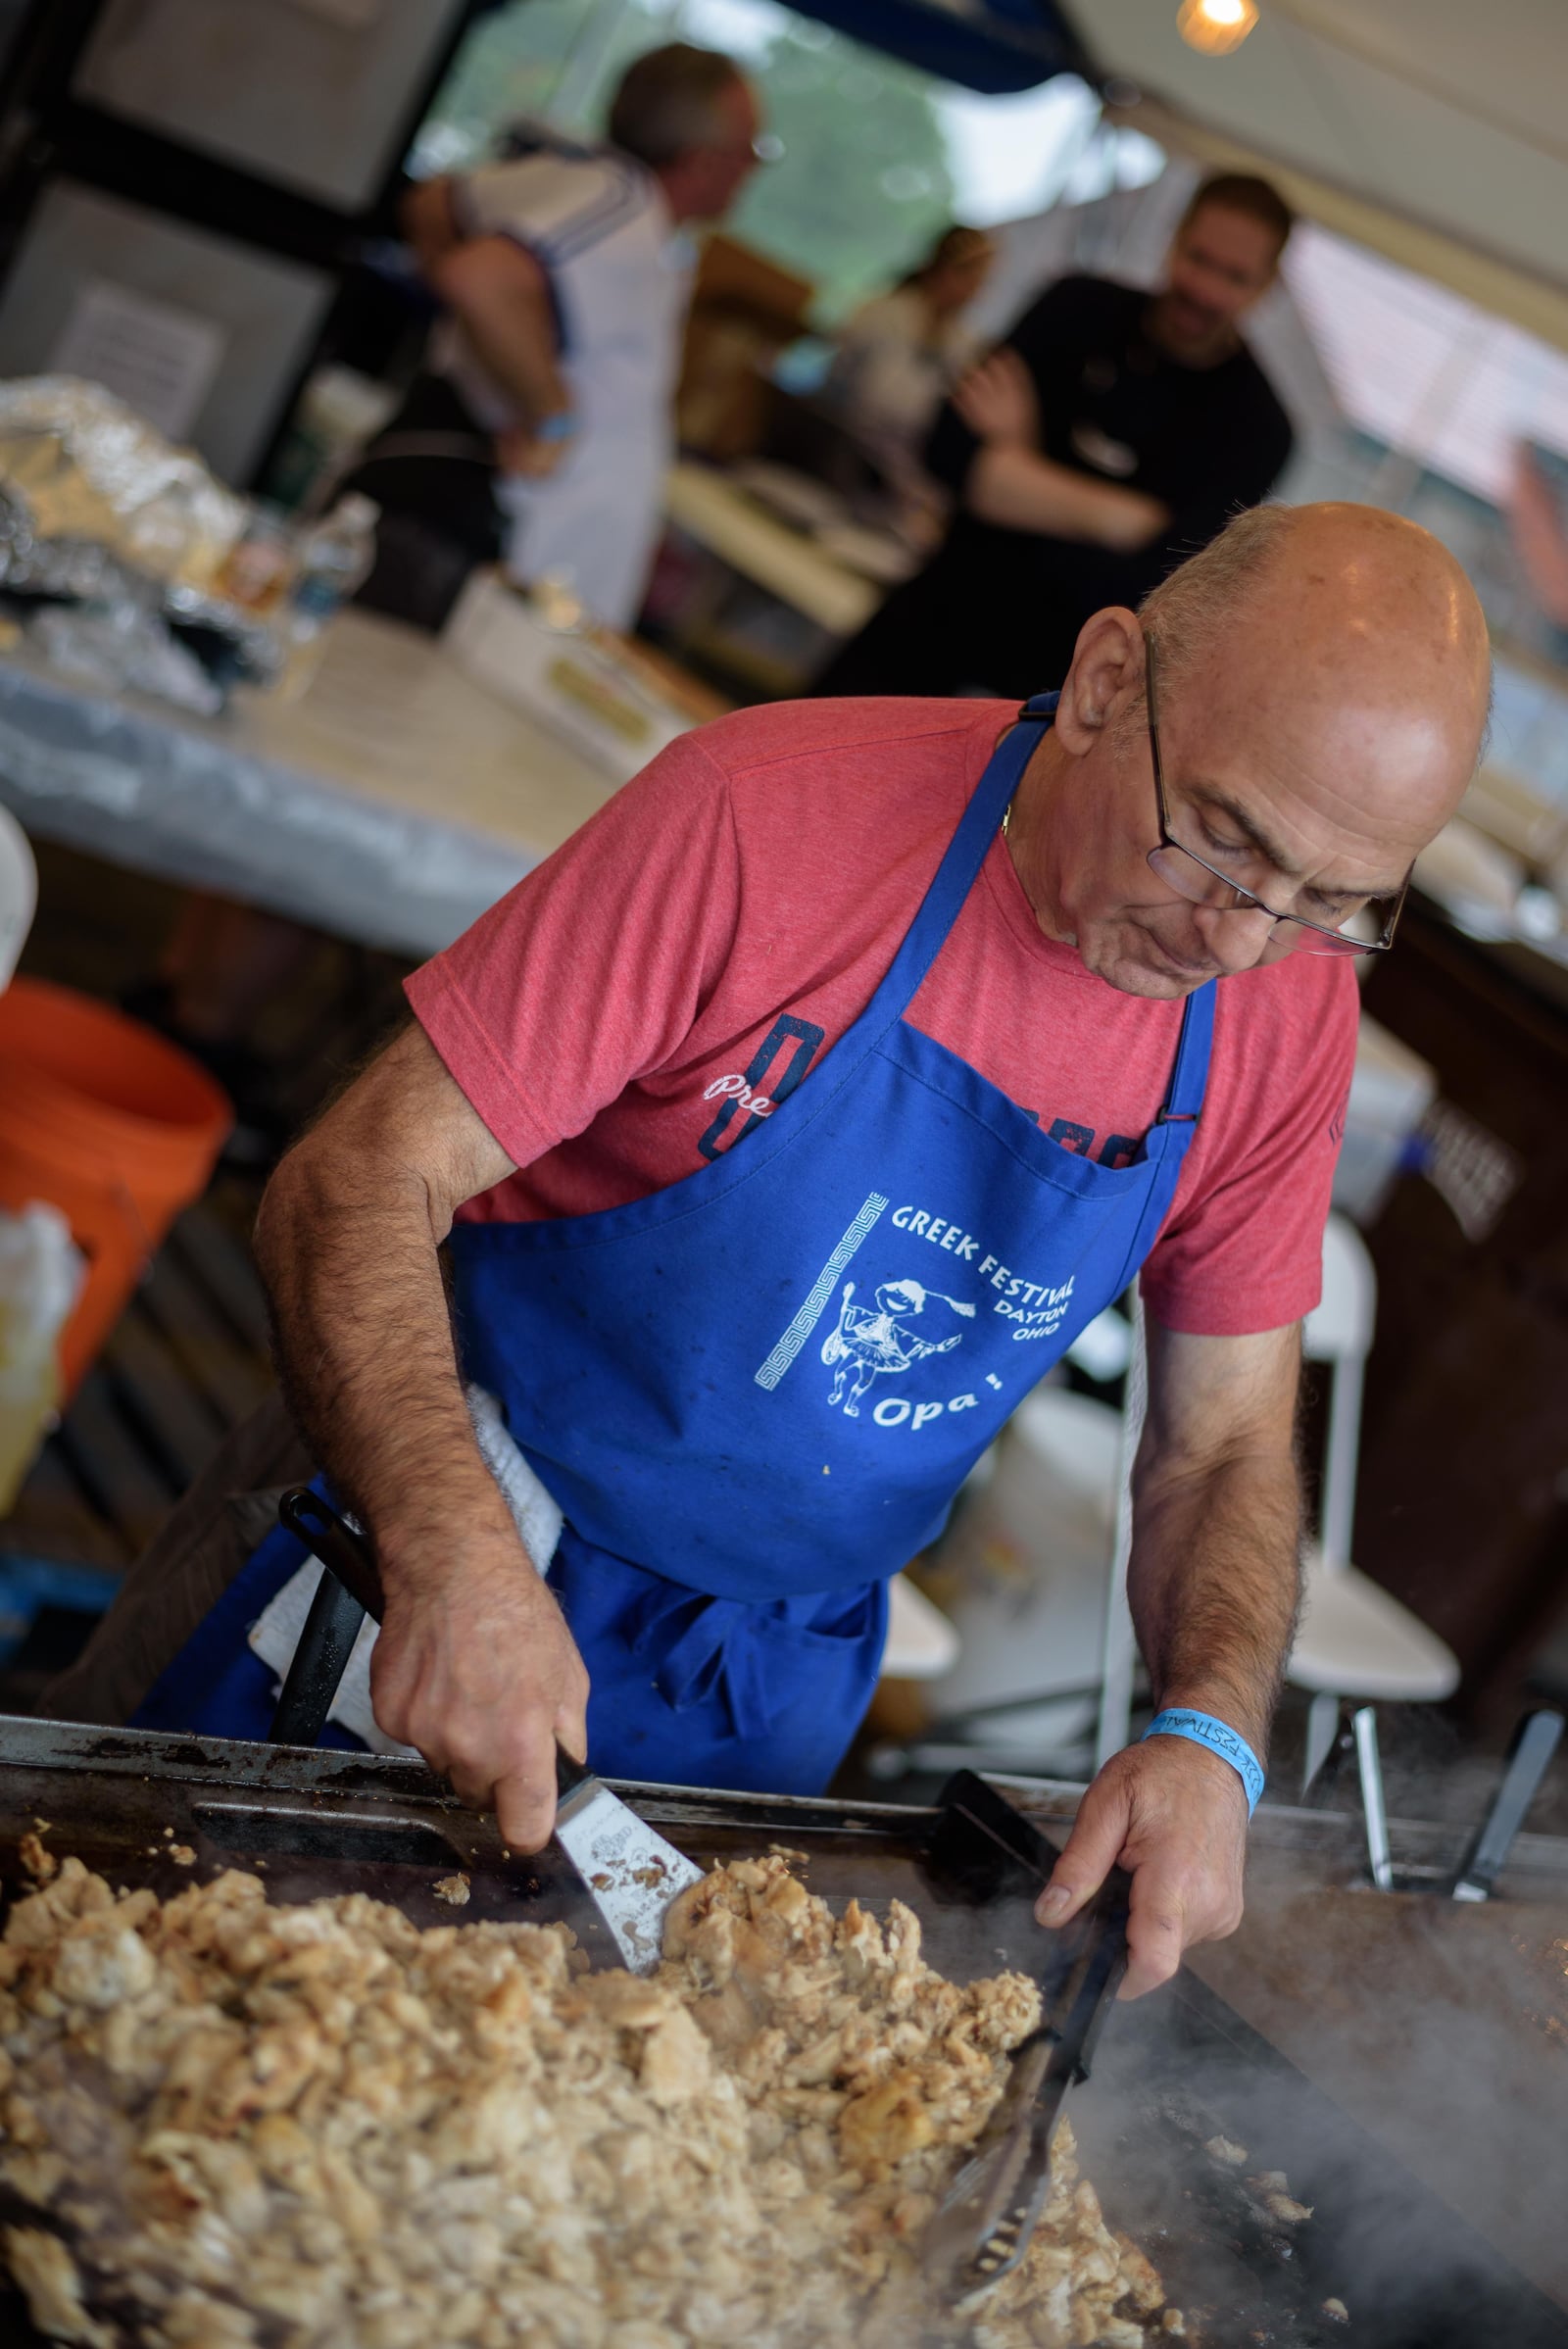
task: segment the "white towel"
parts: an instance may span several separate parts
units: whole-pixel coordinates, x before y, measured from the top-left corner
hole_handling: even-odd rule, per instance
[[[507,1503],[528,1556],[541,1575],[547,1572],[564,1522],[561,1509],[529,1466],[505,1427],[497,1400],[485,1391],[470,1386],[466,1395],[479,1448]],[[279,1590],[247,1633],[252,1650],[282,1680],[291,1663],[323,1569],[312,1556]],[[327,1717],[360,1737],[376,1753],[416,1757],[415,1750],[385,1736],[375,1723],[370,1701],[369,1659],[379,1628],[368,1617],[363,1622]]]

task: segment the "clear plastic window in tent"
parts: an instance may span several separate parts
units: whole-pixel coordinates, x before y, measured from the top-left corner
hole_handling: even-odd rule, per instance
[[[1064,196],[1075,202],[1152,179],[1164,163],[1159,149],[1136,132],[1103,124],[1099,95],[1071,74],[1013,96],[985,97],[919,71],[770,0],[517,0],[482,19],[463,48],[415,142],[409,164],[417,175],[464,170],[500,151],[512,122],[542,118],[564,131],[598,134],[614,82],[634,57],[667,40],[687,39],[733,55],[758,86],[766,118],[769,168],[754,175],[725,229],[816,286],[818,318],[829,323],[909,268],[950,221],[991,226],[1040,213]]]

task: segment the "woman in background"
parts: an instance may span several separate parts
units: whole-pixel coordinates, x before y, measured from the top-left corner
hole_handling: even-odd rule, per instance
[[[921,264],[891,290],[865,303],[840,329],[835,357],[823,388],[822,402],[862,444],[901,493],[932,492],[919,456],[940,404],[977,351],[963,324],[963,314],[978,294],[995,260],[993,242],[983,231],[956,224],[942,232]]]

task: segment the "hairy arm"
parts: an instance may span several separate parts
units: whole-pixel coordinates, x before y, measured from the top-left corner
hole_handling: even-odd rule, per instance
[[[516,404],[523,420],[522,440],[502,453],[505,469],[536,473],[552,469],[565,444],[530,442],[530,436],[545,419],[571,414],[571,392],[560,368],[557,319],[544,269],[522,247],[506,236],[491,235],[457,244],[435,258],[426,273],[432,289],[458,318],[482,365]]]
[[[1175,1335],[1149,1318],[1150,1406],[1134,1477],[1134,1533],[1128,1595],[1157,1708],[1180,1706],[1212,1714],[1240,1733],[1262,1760],[1294,1626],[1299,1588],[1299,1486],[1293,1445],[1300,1346],[1297,1327],[1238,1339]],[[1233,1932],[1241,1917],[1247,1808],[1242,1783],[1229,1763],[1185,1739],[1161,1736],[1115,1755],[1093,1783],[1039,1911],[1043,1922],[1056,1926],[1077,1912],[1117,1863],[1134,1877],[1127,1995],[1150,1989],[1175,1973],[1185,1946]]]
[[[385,1734],[416,1746],[475,1808],[494,1805],[505,1841],[526,1850],[546,1841],[554,1817],[556,1740],[583,1755],[588,1679],[552,1595],[526,1556],[505,1503],[477,1449],[461,1383],[438,1257],[458,1205],[514,1171],[417,1026],[407,1028],[281,1162],[263,1200],[256,1236],[257,1257],[271,1299],[279,1363],[290,1405],[319,1463],[372,1535],[387,1610],[371,1667],[374,1715]]]
[[[1294,1442],[1300,1346],[1298,1327],[1243,1339],[1174,1335],[1147,1316],[1151,1401],[1135,1476],[1135,1541],[1129,1570],[1129,1599],[1158,1704],[1208,1710],[1238,1729],[1261,1757],[1278,1698],[1299,1592],[1299,1484]]]

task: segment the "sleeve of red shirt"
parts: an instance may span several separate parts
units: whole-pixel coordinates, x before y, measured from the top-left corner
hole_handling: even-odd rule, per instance
[[[1145,1303],[1168,1329],[1198,1335],[1236,1336],[1283,1328],[1299,1320],[1320,1300],[1322,1241],[1355,1053],[1360,994],[1348,961],[1323,959],[1282,1022],[1248,1023],[1238,1077],[1244,1113],[1235,1123],[1249,1139],[1227,1164],[1193,1164],[1142,1273]],[[1216,1039],[1229,1008],[1222,984],[1216,1014]]]
[[[739,870],[726,777],[692,733],[665,749],[556,853],[405,984],[414,1013],[467,1101],[514,1163],[522,1167],[584,1128],[638,1076],[669,1058],[706,1003],[730,952],[739,905]]]

